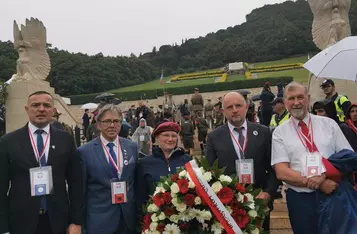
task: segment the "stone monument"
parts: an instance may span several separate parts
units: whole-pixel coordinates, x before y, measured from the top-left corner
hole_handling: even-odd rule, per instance
[[[32,18],[30,20],[26,19],[25,25],[21,25],[21,31],[15,20],[14,23],[14,46],[19,55],[19,59],[17,61],[17,73],[13,75],[11,79],[6,82],[8,85],[6,89],[7,94],[6,103],[6,131],[7,133],[15,130],[25,125],[28,120],[24,107],[30,94],[40,90],[49,92],[54,97],[55,103],[55,107],[62,113],[60,121],[64,122],[73,127],[78,124],[66,105],[60,96],[55,94],[54,88],[52,88],[46,80],[51,68],[50,59],[46,49],[47,42],[46,37],[46,28],[40,20]]]
[[[312,28],[313,41],[318,48],[322,50],[351,35],[351,32],[349,20],[349,12],[351,4],[351,0],[308,0],[314,18]],[[337,92],[348,96],[351,101],[357,101],[357,85],[355,82],[336,79],[333,79],[335,83]],[[311,105],[316,101],[324,99],[325,96],[320,87],[323,79],[319,78],[317,79],[314,75],[310,74],[308,88],[309,86],[309,92],[311,96]]]

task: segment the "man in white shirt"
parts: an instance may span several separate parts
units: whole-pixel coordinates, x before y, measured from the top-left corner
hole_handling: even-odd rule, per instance
[[[314,234],[319,233],[317,226],[317,210],[316,189],[328,194],[332,193],[338,185],[333,181],[326,178],[324,167],[321,167],[321,175],[310,177],[302,176],[308,168],[304,162],[307,157],[313,153],[317,153],[326,159],[335,153],[345,149],[352,149],[339,127],[334,120],[325,117],[315,116],[308,113],[309,102],[310,100],[306,87],[293,81],[284,89],[284,103],[292,117],[281,125],[276,128],[273,134],[272,145],[272,164],[275,169],[277,178],[285,182],[288,188],[287,193],[287,202],[290,220],[293,230],[295,234]]]
[[[95,234],[100,233],[107,234],[129,234],[135,232],[135,210],[134,187],[135,171],[138,153],[136,144],[124,138],[118,137],[122,123],[122,114],[120,109],[114,105],[110,104],[101,108],[97,116],[97,126],[101,132],[100,136],[94,139],[87,144],[78,149],[82,160],[83,172],[85,183],[85,194],[84,201],[86,209],[84,227],[87,234]]]

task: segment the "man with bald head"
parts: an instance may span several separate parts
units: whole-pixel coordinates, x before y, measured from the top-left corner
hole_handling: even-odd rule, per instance
[[[261,188],[262,192],[258,196],[258,198],[264,199],[272,210],[272,201],[280,183],[277,179],[275,173],[270,164],[271,158],[271,134],[269,128],[264,126],[252,123],[246,120],[246,115],[248,110],[248,106],[243,96],[237,92],[230,92],[225,95],[223,99],[223,110],[224,114],[227,119],[227,123],[216,129],[208,135],[206,157],[211,165],[218,159],[218,163],[221,168],[226,167],[225,174],[229,175],[233,174],[237,174],[241,183],[253,184],[255,188]],[[270,216],[268,216],[263,225],[264,230],[269,231]]]
[[[52,96],[44,91],[39,91],[30,95],[25,109],[29,119],[28,123],[23,127],[0,138],[0,233],[23,234],[77,234],[81,233],[82,215],[82,208],[83,184],[80,161],[72,136],[68,133],[57,129],[50,125],[54,111],[54,101]]]

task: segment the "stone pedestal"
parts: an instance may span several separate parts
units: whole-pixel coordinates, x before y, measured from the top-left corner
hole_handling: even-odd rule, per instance
[[[73,127],[78,124],[75,119],[69,111],[69,109],[60,96],[55,94],[54,88],[50,87],[49,82],[38,80],[32,80],[34,81],[13,82],[7,87],[7,91],[8,95],[6,99],[6,132],[8,133],[20,128],[24,126],[28,121],[28,117],[24,108],[27,103],[28,96],[33,93],[37,91],[45,91],[51,94],[54,98],[54,105],[62,114],[60,117],[60,122],[64,122],[69,125]]]

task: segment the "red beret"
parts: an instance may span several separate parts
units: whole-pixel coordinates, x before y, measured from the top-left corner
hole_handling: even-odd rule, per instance
[[[181,130],[181,128],[177,123],[173,122],[163,122],[155,128],[152,134],[154,136],[156,136],[161,133],[168,131],[173,131],[177,133],[179,133]]]

